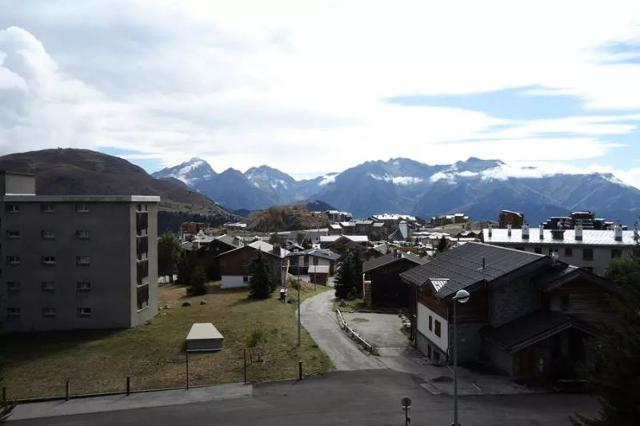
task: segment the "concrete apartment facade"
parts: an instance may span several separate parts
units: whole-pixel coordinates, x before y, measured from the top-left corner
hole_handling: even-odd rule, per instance
[[[5,173],[0,175],[2,194],[0,205],[1,268],[0,285],[0,309],[3,332],[81,329],[129,328],[153,319],[157,312],[157,215],[159,196],[87,196],[35,195],[35,176]]]
[[[539,228],[532,228],[524,227],[516,229],[504,228],[483,229],[483,241],[488,244],[496,245],[544,255],[555,256],[560,261],[583,268],[600,276],[604,276],[612,260],[618,257],[631,255],[637,246],[635,232],[631,230],[622,230],[619,226],[612,230],[574,229],[558,229],[554,230]]]

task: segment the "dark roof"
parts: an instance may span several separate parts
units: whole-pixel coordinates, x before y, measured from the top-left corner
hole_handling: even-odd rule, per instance
[[[537,262],[550,261],[548,257],[533,253],[480,243],[470,242],[449,250],[437,256],[428,263],[409,270],[401,274],[402,278],[410,283],[420,286],[430,284],[432,278],[447,279],[446,285],[435,287],[438,297],[443,298],[455,293],[459,290],[481,282],[490,282]],[[484,270],[482,264],[484,258],[485,264]]]
[[[549,271],[537,278],[537,281],[541,283],[541,289],[546,292],[562,286],[567,283],[572,281],[577,278],[581,278],[589,282],[599,286],[609,291],[616,291],[616,287],[614,283],[593,273],[581,268],[561,262],[557,262]]]
[[[496,343],[505,349],[510,352],[516,352],[538,342],[546,339],[560,332],[572,327],[592,335],[597,334],[597,329],[593,326],[572,316],[557,312],[540,311],[532,313],[503,325],[496,328],[492,327],[486,327],[481,330],[481,335],[486,339]]]
[[[216,237],[215,240],[219,241],[228,245],[232,247],[239,247],[239,245],[234,241],[236,241],[234,237],[227,235],[221,235],[223,236]]]
[[[335,261],[339,259],[340,255],[330,250],[326,249],[306,249],[308,250],[294,252],[290,252],[287,256],[291,257],[303,255],[308,255],[313,257],[317,257]]]
[[[407,260],[417,265],[421,265],[427,261],[412,253],[398,253],[398,257],[392,252],[391,252],[383,256],[377,258],[373,258],[363,263],[362,271],[365,273],[393,263],[398,261]]]

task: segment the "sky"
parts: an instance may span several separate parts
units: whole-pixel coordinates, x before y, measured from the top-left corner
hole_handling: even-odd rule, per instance
[[[502,160],[515,166],[534,165],[548,172],[611,172],[626,183],[640,187],[640,2],[635,1],[393,1],[265,1],[0,0],[0,154],[58,147],[88,148],[123,157],[151,172],[198,156],[208,161],[216,172],[268,164],[301,179],[348,168],[365,161],[405,157],[431,164],[446,164],[472,156]]]

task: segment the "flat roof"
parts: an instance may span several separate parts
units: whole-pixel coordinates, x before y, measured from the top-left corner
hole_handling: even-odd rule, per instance
[[[186,338],[187,341],[194,340],[220,339],[224,336],[218,331],[212,323],[194,323],[191,328]]]
[[[583,236],[582,240],[576,240],[574,228],[565,230],[562,239],[553,239],[552,230],[548,229],[543,230],[544,239],[540,239],[540,233],[539,228],[529,228],[529,239],[522,239],[522,229],[512,229],[510,237],[508,234],[508,229],[498,228],[493,228],[491,238],[488,234],[488,229],[483,230],[484,243],[493,244],[544,245],[557,245],[596,246],[636,246],[635,235],[633,230],[622,230],[622,241],[615,241],[614,230],[591,230],[587,229],[583,230]]]
[[[3,200],[6,202],[130,202],[159,203],[162,199],[158,196],[132,195],[40,195],[18,194],[8,194],[3,196]]]

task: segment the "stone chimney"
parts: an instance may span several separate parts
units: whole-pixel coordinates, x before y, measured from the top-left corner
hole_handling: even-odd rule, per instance
[[[488,234],[489,238],[492,238],[492,225],[493,224],[489,223],[488,228]]]
[[[539,230],[540,240],[544,240],[544,228],[543,224],[540,224],[539,226]]]
[[[508,237],[511,237],[512,235],[512,226],[513,225],[509,224],[507,226],[507,233]]]
[[[583,239],[583,228],[581,224],[576,224],[575,229],[575,240],[580,241],[584,240]]]
[[[529,232],[530,232],[528,224],[524,223],[522,227],[522,239],[527,240],[529,239]]]

